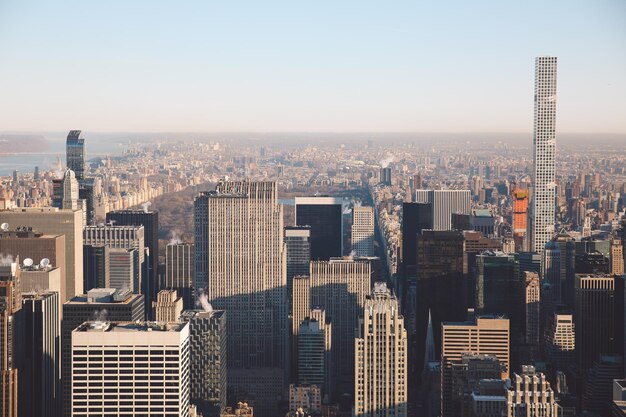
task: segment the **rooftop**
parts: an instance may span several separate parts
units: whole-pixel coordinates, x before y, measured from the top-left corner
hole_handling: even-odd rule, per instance
[[[74,332],[96,332],[100,333],[107,332],[176,332],[180,331],[185,327],[185,323],[146,322],[115,322],[93,321],[86,321],[74,330]]]

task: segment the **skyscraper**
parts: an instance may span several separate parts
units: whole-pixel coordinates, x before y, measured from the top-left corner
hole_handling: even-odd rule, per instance
[[[513,234],[515,242],[516,251],[521,252],[528,250],[526,237],[527,231],[528,209],[528,189],[516,188],[512,190],[511,194],[513,201]]]
[[[524,367],[523,375],[514,374],[511,379],[511,383],[507,390],[507,417],[559,417],[559,407],[555,400],[555,394],[543,373],[535,373],[533,366]]]
[[[108,283],[110,282],[110,267],[109,263],[110,255],[110,247],[104,244],[90,245],[83,245],[83,264],[84,288],[86,292],[94,288],[106,288]]]
[[[78,210],[79,206],[79,184],[75,174],[71,169],[67,169],[62,178],[53,180],[53,206],[62,209]]]
[[[149,255],[149,260],[144,266],[145,271],[142,271],[142,283],[141,292],[145,295],[146,311],[149,311],[152,301],[156,298],[157,288],[158,242],[159,220],[157,211],[139,210],[119,210],[106,213],[106,221],[109,222],[113,221],[116,226],[143,226],[144,232],[143,231],[144,246],[148,248],[147,255]],[[143,250],[139,249],[142,262],[144,257]]]
[[[452,370],[453,364],[462,362],[463,355],[468,354],[478,355],[483,354],[495,356],[503,366],[502,379],[508,378],[510,366],[510,359],[509,350],[510,346],[509,327],[509,319],[489,317],[477,317],[464,322],[450,322],[442,324],[441,371],[441,412],[443,417],[457,416],[459,410],[455,409],[452,401],[453,391]]]
[[[297,379],[298,384],[312,384],[318,386],[321,390],[325,384],[325,368],[326,352],[325,333],[320,323],[315,319],[308,317],[300,323],[298,336]]]
[[[194,307],[193,294],[194,264],[194,245],[187,243],[171,243],[166,246],[166,257],[165,264],[166,268],[165,275],[165,281],[159,285],[159,289],[171,289],[176,290],[178,294],[183,300],[184,308],[189,309]]]
[[[451,230],[452,226],[452,213],[470,214],[470,199],[471,197],[470,190],[417,190],[415,194],[415,202],[420,203],[432,203],[432,212],[433,230]]]
[[[196,279],[195,283],[197,292],[206,290],[209,302],[217,309],[227,310],[229,387],[233,389],[234,396],[245,396],[254,403],[255,411],[262,415],[276,415],[275,398],[283,393],[287,341],[287,308],[284,254],[282,206],[278,203],[276,182],[233,181],[219,183],[214,191],[202,193],[194,201]]]
[[[358,333],[355,343],[355,416],[391,415],[401,417],[407,417],[407,333],[404,327],[404,320],[399,311],[398,301],[391,293],[384,283],[376,283],[372,292],[366,299],[363,315],[359,320]]]
[[[73,130],[69,132],[66,141],[66,162],[67,168],[73,171],[76,175],[76,179],[80,181],[84,178],[85,166],[85,142],[81,130]]]
[[[22,294],[20,288],[20,272],[18,264],[19,261],[0,265],[0,414],[4,417],[16,417],[20,415],[18,403],[18,378],[20,370],[18,354],[21,344],[19,339],[20,331],[20,318],[19,314],[22,307]]]
[[[353,221],[351,234],[352,246],[352,250],[356,256],[365,257],[369,257],[374,256],[374,230],[375,228],[374,213],[373,207],[359,206],[355,206],[353,209]]]
[[[311,230],[311,260],[328,260],[332,257],[341,257],[343,253],[343,228],[342,199],[338,197],[295,197],[295,221],[297,226],[310,226]]]
[[[61,400],[60,349],[60,315],[58,293],[54,292],[23,294],[23,330],[25,334],[23,347],[24,353],[23,367],[20,371],[20,415],[36,417],[55,417],[60,415],[62,404]]]
[[[524,293],[525,317],[525,344],[537,347],[539,346],[540,338],[540,283],[539,276],[537,273],[525,271],[523,284],[525,289]]]
[[[402,261],[404,274],[406,278],[415,275],[416,255],[416,236],[426,229],[433,229],[433,222],[432,203],[408,203],[404,202],[402,206]]]
[[[189,355],[189,328],[188,323],[122,322],[88,321],[71,332],[71,387],[72,391],[71,416],[133,415],[172,417],[189,417],[189,374],[190,370]],[[106,374],[121,374],[121,377],[106,378]]]
[[[309,226],[288,226],[284,228],[284,238],[286,249],[287,292],[289,297],[291,297],[293,285],[293,280],[295,276],[309,275],[309,265],[311,258],[311,231]]]
[[[220,410],[226,406],[227,382],[227,353],[226,312],[220,311],[185,310],[180,318],[181,322],[189,322],[190,362],[190,403],[196,406],[204,417],[219,417]]]
[[[156,302],[153,303],[155,312],[153,316],[157,322],[177,322],[183,310],[183,303],[181,298],[177,294],[176,290],[161,290],[157,295]]]
[[[555,147],[557,68],[557,57],[537,57],[535,61],[534,123],[533,128],[533,151],[534,161],[532,207],[529,225],[531,233],[532,251],[542,253],[546,244],[553,236],[555,232],[555,200],[556,196],[555,169]]]

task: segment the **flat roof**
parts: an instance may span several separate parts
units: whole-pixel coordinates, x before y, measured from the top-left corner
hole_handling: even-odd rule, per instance
[[[99,333],[110,332],[180,332],[187,323],[146,322],[114,322],[86,321],[75,329],[74,332],[95,332]]]

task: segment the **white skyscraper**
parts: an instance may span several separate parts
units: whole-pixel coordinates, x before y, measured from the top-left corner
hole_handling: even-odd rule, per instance
[[[353,209],[353,221],[351,234],[352,248],[356,256],[367,257],[374,256],[374,231],[375,227],[373,207],[355,206]]]
[[[407,410],[407,333],[404,327],[404,320],[399,311],[398,301],[390,292],[384,283],[376,283],[372,295],[368,296],[365,304],[363,317],[360,319],[358,336],[355,343],[355,415],[372,417],[377,416],[387,416],[406,417]]]
[[[557,57],[537,57],[535,63],[534,123],[533,130],[534,164],[533,184],[534,188],[529,225],[531,233],[532,251],[542,253],[546,243],[552,238],[555,232],[555,137],[556,105]]]

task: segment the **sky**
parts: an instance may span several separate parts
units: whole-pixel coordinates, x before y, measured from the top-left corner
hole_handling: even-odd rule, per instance
[[[548,55],[558,56],[557,131],[568,133],[626,133],[626,0],[379,1],[323,0],[258,1],[58,0],[0,0],[0,131],[22,132],[82,130],[88,132],[528,132],[532,130],[534,57]]]

